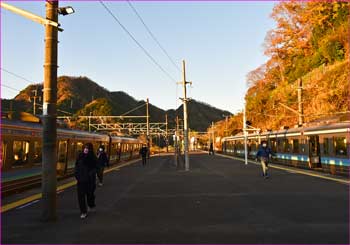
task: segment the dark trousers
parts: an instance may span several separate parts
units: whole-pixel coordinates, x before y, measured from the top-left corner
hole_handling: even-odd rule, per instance
[[[99,183],[103,183],[103,179],[104,167],[99,167],[97,170],[97,175],[99,182]]]
[[[94,192],[96,188],[95,179],[96,178],[90,178],[92,179],[87,182],[78,182],[77,186],[78,198],[79,206],[81,213],[87,213],[87,206],[88,204],[89,207],[91,208],[95,207],[95,197]],[[87,202],[87,205],[86,205],[86,201]],[[93,179],[93,183],[92,181]]]
[[[146,165],[146,156],[142,156],[142,165]]]

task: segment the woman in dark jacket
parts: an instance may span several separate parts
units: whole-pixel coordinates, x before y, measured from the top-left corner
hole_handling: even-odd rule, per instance
[[[86,218],[87,214],[87,205],[92,212],[95,206],[95,197],[94,193],[96,188],[96,181],[97,159],[93,150],[93,146],[91,143],[87,143],[83,148],[83,152],[79,154],[78,158],[75,165],[75,177],[77,181],[78,200],[81,213],[81,219]],[[86,201],[88,202],[86,206]]]

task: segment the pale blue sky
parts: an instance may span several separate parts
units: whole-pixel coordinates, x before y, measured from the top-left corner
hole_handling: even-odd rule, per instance
[[[246,89],[246,74],[264,63],[267,58],[263,54],[263,45],[266,32],[274,27],[274,22],[269,16],[275,3],[271,2],[132,2],[132,3],[161,44],[181,68],[181,60],[186,59],[187,79],[193,82],[193,87],[188,90],[189,97],[208,103],[218,108],[228,110],[234,113],[243,108],[243,100]],[[182,89],[159,70],[111,17],[99,2],[62,2],[60,6],[72,5],[76,12],[72,15],[60,17],[59,21],[65,32],[59,33],[59,42],[58,75],[86,76],[110,91],[124,91],[138,100],[149,98],[151,103],[163,109],[173,109],[181,103],[176,97],[182,97]],[[34,82],[43,82],[44,32],[44,27],[1,8],[1,67]],[[181,74],[172,64],[149,35],[127,2],[104,2],[134,36],[165,70],[177,80],[181,81]],[[45,2],[26,2],[8,1],[8,3],[41,16],[45,16]],[[1,84],[21,90],[30,83],[1,71]],[[1,86],[1,98],[13,98],[17,92]]]

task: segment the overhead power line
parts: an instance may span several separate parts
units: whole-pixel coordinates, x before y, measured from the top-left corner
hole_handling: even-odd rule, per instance
[[[20,90],[9,86],[2,83],[1,86],[5,87],[18,92],[22,92]]]
[[[136,9],[131,3],[129,0],[127,0],[127,4],[128,3],[130,7],[134,12],[142,23],[145,28],[152,38],[157,44],[159,47],[164,53],[177,70],[181,72],[181,70],[178,65],[174,61],[169,54],[163,47],[152,32],[145,22]]]
[[[9,71],[2,67],[0,69],[6,72],[7,73],[12,75],[16,77],[26,81],[32,84],[32,83],[36,83],[34,82],[29,80],[24,77],[17,74],[13,72]]]
[[[113,13],[102,1],[99,1],[101,4],[106,10],[113,18],[119,25],[129,36],[139,47],[154,64],[169,78],[174,82],[176,83],[176,80],[160,65],[146,49],[139,43],[136,39],[128,30]]]
[[[145,103],[129,111],[122,114],[121,116],[124,116],[134,111],[135,111],[140,108],[146,105],[148,103]]]

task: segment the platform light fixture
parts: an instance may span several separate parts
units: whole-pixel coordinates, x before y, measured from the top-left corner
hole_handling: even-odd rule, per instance
[[[64,16],[67,15],[71,14],[75,12],[73,8],[74,7],[68,6],[66,7],[61,7],[58,9],[58,13]]]

